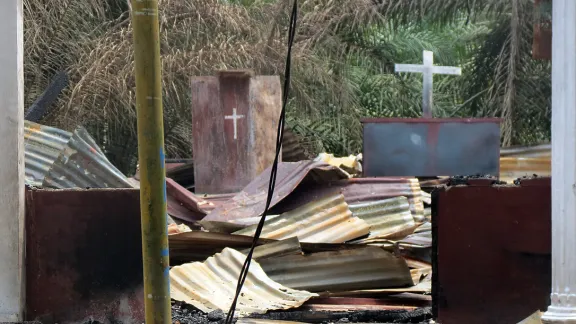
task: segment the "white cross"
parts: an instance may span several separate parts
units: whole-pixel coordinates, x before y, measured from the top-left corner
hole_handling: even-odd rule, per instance
[[[228,120],[233,120],[234,128],[234,138],[236,141],[237,137],[237,120],[245,117],[243,116],[245,115],[237,115],[237,109],[235,108],[233,108],[233,113],[234,114],[225,116],[225,119]]]
[[[423,117],[428,118],[432,118],[432,105],[433,101],[432,97],[433,87],[433,74],[461,75],[461,68],[457,67],[441,66],[433,66],[433,52],[429,51],[423,51],[423,65],[409,64],[395,64],[395,72],[402,72],[423,73],[423,102],[422,100]]]

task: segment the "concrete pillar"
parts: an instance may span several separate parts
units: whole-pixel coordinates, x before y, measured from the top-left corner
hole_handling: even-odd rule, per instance
[[[23,29],[22,0],[2,0],[0,11],[0,184],[0,322],[11,322],[22,321],[24,294],[23,276],[24,254],[23,236],[24,232],[24,175],[23,114],[24,87],[23,80]]]
[[[576,55],[576,0],[553,0],[552,79],[552,282],[551,305],[543,317],[543,323],[576,323]]]

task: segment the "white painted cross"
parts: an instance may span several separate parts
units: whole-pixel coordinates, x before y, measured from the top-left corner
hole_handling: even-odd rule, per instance
[[[429,51],[423,51],[423,65],[409,64],[395,64],[395,72],[402,72],[423,73],[423,102],[422,100],[423,117],[428,118],[432,118],[432,105],[433,101],[432,97],[433,89],[433,74],[461,75],[461,68],[457,67],[441,66],[433,66],[433,52]]]
[[[237,109],[235,108],[233,108],[233,113],[234,114],[225,116],[225,119],[228,120],[233,120],[234,130],[234,138],[236,141],[237,137],[237,120],[245,117],[243,116],[245,115],[237,115]]]

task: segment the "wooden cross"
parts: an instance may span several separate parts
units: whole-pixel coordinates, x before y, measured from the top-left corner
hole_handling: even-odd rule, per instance
[[[441,66],[433,66],[433,52],[429,51],[423,51],[423,65],[411,64],[395,64],[395,72],[402,72],[423,73],[423,99],[422,103],[423,115],[424,118],[432,118],[432,105],[433,101],[432,97],[433,89],[433,74],[457,75],[461,75],[461,68],[457,67]]]
[[[225,119],[228,120],[233,120],[234,130],[234,138],[236,141],[237,137],[237,120],[245,117],[243,116],[245,115],[237,115],[237,109],[235,108],[233,108],[233,113],[234,114],[225,116]]]

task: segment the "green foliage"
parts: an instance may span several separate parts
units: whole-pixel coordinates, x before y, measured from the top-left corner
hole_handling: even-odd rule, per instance
[[[422,50],[433,50],[436,64],[463,67],[463,76],[434,76],[434,116],[439,117],[503,117],[503,145],[528,144],[550,140],[550,62],[531,60],[533,5],[532,0],[501,0],[471,1],[451,0],[348,1],[312,0],[301,2],[297,37],[293,53],[292,89],[287,123],[315,152],[326,151],[341,155],[360,153],[362,145],[360,117],[417,117],[421,115],[421,75],[408,73],[394,74],[394,63],[422,63]],[[29,105],[44,89],[55,72],[64,68],[70,72],[71,86],[64,94],[53,114],[42,122],[70,130],[81,124],[88,128],[110,158],[123,171],[129,173],[135,168],[137,153],[134,74],[131,32],[127,1],[121,0],[94,1],[80,0],[25,0],[25,67],[26,101]],[[259,74],[283,75],[290,0],[160,0],[160,26],[163,69],[165,132],[167,154],[171,157],[191,157],[191,125],[189,78],[198,75],[211,75],[218,69],[250,68]]]

